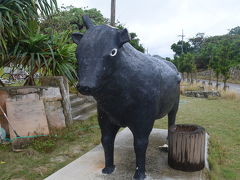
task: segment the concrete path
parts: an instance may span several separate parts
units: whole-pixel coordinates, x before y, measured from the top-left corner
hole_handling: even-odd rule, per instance
[[[103,150],[101,145],[96,146],[96,147],[87,153],[63,168],[58,171],[44,180],[126,180],[130,179],[131,180],[134,173],[135,167],[135,156],[133,146],[133,138],[130,129],[126,128],[118,134],[116,139],[115,146],[115,161],[116,169],[113,174],[109,175],[102,175],[101,170],[104,166],[104,157]],[[175,170],[169,167],[167,161],[168,154],[159,150],[159,146],[165,144],[167,135],[167,130],[153,129],[153,130],[150,136],[150,141],[147,152],[146,165],[147,179],[175,180],[205,180],[203,171],[191,172],[186,172]]]

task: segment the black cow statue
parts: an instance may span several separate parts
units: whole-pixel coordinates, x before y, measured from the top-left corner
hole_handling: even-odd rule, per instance
[[[174,125],[179,103],[179,85],[181,78],[175,66],[170,62],[152,57],[138,51],[129,44],[130,38],[127,29],[120,30],[116,28],[107,25],[95,26],[88,16],[83,16],[83,21],[88,31],[84,35],[77,33],[72,34],[73,41],[78,45],[76,54],[78,62],[78,68],[77,73],[79,80],[77,87],[78,91],[85,95],[91,95],[97,100],[98,119],[102,135],[101,141],[104,149],[105,157],[105,167],[101,172],[105,174],[111,174],[115,168],[113,155],[114,149],[114,143],[115,137],[120,127],[128,127],[134,135],[134,148],[136,156],[136,170],[134,175],[134,179],[145,179],[145,158],[149,136],[153,127],[155,120],[168,115],[168,126]]]

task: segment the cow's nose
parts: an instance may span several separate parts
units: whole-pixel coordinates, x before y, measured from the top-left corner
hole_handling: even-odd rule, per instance
[[[89,95],[91,93],[91,89],[87,86],[82,86],[79,84],[77,84],[77,89],[81,94],[85,95]]]

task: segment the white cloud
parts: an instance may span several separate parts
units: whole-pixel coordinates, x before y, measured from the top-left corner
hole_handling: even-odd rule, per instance
[[[169,0],[165,1],[155,0],[116,0],[117,2],[116,17],[120,22],[128,27],[129,31],[136,32],[145,48],[147,48],[150,53],[154,54],[158,54],[164,57],[168,56],[172,57],[173,53],[170,48],[171,45],[180,39],[177,35],[181,34],[181,30],[183,29],[187,39],[188,38],[192,37],[199,32],[203,32],[207,35],[220,35],[228,32],[228,30],[239,25],[240,13],[239,14],[240,1],[238,0],[183,0]],[[72,5],[76,7],[86,7],[99,9],[105,17],[110,17],[110,0],[68,0],[67,2],[63,0],[58,0],[59,6],[63,3],[66,5]]]

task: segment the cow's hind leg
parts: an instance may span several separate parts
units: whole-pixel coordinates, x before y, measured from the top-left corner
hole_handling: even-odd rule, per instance
[[[168,131],[169,129],[172,125],[175,125],[177,110],[178,112],[179,100],[177,100],[177,101],[174,105],[172,109],[168,114]]]
[[[120,127],[115,125],[110,122],[108,117],[105,113],[98,109],[98,118],[102,136],[101,141],[104,149],[105,159],[105,168],[102,169],[102,173],[106,174],[110,174],[115,170],[114,159],[114,143],[115,137]]]
[[[179,104],[180,94],[180,87],[178,87],[178,95],[176,101],[171,110],[168,114],[168,129],[173,125],[175,125],[177,111],[178,111]]]

